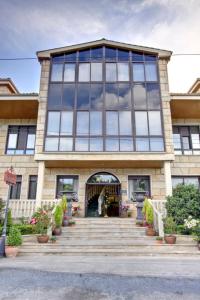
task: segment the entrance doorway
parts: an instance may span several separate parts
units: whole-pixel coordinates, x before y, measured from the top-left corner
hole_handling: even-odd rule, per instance
[[[86,184],[86,217],[106,217],[104,216],[113,217],[120,217],[121,201],[121,185],[118,179],[114,175],[104,172],[100,172],[102,173],[97,173],[91,176],[88,180]]]

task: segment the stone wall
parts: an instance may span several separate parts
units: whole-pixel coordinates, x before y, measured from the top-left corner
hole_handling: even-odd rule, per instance
[[[14,168],[17,175],[22,175],[21,199],[27,199],[28,191],[28,185],[29,175],[37,175],[38,169],[37,165],[39,165],[34,160],[34,156],[32,155],[5,155],[6,144],[8,128],[8,125],[36,125],[36,120],[17,120],[13,119],[9,120],[5,120],[1,119],[0,122],[0,198],[1,198],[5,199],[7,196],[8,186],[4,183],[3,179],[3,175],[5,170],[12,165]]]

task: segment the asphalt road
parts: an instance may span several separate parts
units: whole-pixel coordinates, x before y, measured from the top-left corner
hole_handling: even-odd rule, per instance
[[[0,300],[48,300],[67,300],[111,300],[130,300],[134,299],[141,300],[150,300],[154,299],[161,300],[179,300],[200,300],[200,278],[185,277],[181,278],[150,277],[128,276],[113,275],[111,274],[82,273],[78,274],[59,272],[53,272],[37,270],[3,267],[0,266]]]

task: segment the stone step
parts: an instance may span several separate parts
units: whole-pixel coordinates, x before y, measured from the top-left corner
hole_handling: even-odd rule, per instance
[[[130,233],[137,232],[144,233],[145,235],[146,229],[141,227],[142,228],[114,228],[108,229],[110,228],[96,228],[90,227],[92,228],[83,228],[67,227],[63,227],[62,230],[62,234],[73,233],[80,233],[78,234],[87,233],[118,233],[125,233],[123,232]]]

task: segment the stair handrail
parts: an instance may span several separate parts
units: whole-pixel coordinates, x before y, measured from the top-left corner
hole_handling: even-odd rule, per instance
[[[156,207],[153,202],[155,201],[148,198],[147,200],[149,204],[150,204],[153,209],[154,219],[154,227],[155,229],[158,233],[160,237],[164,237],[164,229],[163,216],[164,218],[163,212],[160,212]]]

